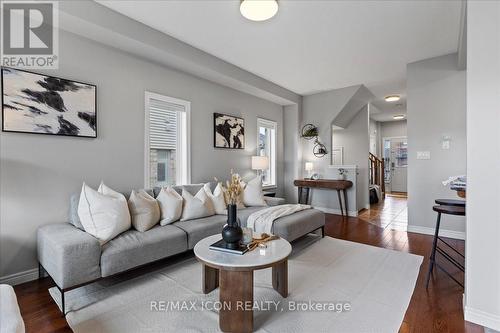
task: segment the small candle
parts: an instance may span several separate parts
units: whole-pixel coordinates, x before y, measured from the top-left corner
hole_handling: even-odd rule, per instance
[[[263,243],[261,243],[258,245],[259,249],[259,254],[261,255],[265,255],[266,253],[266,251],[267,245]]]

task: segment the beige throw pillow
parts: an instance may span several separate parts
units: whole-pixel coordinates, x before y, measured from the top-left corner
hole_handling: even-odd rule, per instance
[[[221,184],[219,182],[218,184],[214,190],[212,194],[212,192],[210,188],[210,183],[206,183],[205,185],[204,183],[204,188],[207,195],[211,201],[213,208],[215,214],[222,215],[226,215],[227,213],[227,209]]]
[[[260,175],[247,183],[243,191],[243,204],[246,206],[267,206],[266,200],[265,202],[262,187],[262,180]]]
[[[184,189],[182,191],[182,198],[184,199],[184,203],[182,213],[181,221],[190,220],[214,215],[214,211],[212,205],[209,198],[206,193],[204,188],[201,188],[194,197],[191,193],[190,193]]]
[[[102,245],[126,230],[130,229],[131,225],[131,220],[126,198],[121,194],[111,189],[102,183],[97,191],[83,183],[78,208],[78,215],[85,231],[98,239]]]
[[[182,214],[183,199],[173,188],[169,186],[170,187],[162,188],[160,192],[156,198],[159,204],[161,215],[160,225],[163,226],[174,222],[179,220]]]
[[[141,232],[145,232],[155,226],[160,220],[160,210],[157,200],[143,190],[136,192],[134,189],[129,197],[128,204],[131,216],[132,224],[135,229]]]

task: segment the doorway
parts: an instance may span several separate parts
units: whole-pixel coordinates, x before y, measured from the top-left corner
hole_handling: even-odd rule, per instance
[[[389,195],[406,197],[407,193],[407,167],[408,163],[407,148],[407,138],[405,135],[400,137],[389,137],[383,138],[383,156],[385,167],[384,173],[386,193]]]

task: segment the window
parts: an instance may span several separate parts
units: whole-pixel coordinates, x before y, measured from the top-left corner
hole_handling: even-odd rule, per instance
[[[257,144],[257,156],[267,156],[269,160],[269,167],[267,170],[263,170],[262,173],[263,185],[267,187],[276,187],[276,147],[277,127],[277,123],[273,121],[257,118],[257,137],[258,135]]]
[[[185,101],[149,92],[145,92],[145,97],[145,173],[145,187],[149,188],[157,186],[188,184],[190,180],[189,125],[190,107],[190,102]]]

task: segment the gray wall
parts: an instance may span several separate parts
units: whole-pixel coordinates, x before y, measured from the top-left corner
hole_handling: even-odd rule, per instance
[[[407,120],[399,120],[401,121],[378,122],[379,126],[379,139],[377,147],[381,158],[383,154],[383,138],[398,137],[407,136]]]
[[[320,141],[327,146],[328,154],[322,158],[318,158],[313,155],[313,144],[312,140],[299,139],[302,147],[302,156],[303,156],[301,168],[302,176],[306,175],[304,169],[304,163],[309,161],[314,163],[314,171],[325,177],[333,178],[332,171],[329,167],[331,163],[331,153],[332,147],[331,143],[332,127],[332,122],[345,107],[348,103],[352,102],[352,98],[359,90],[361,86],[353,86],[329,91],[303,97],[302,120],[302,126],[309,123],[318,126]],[[340,208],[336,200],[331,200],[332,192],[328,191],[315,190],[311,199],[313,204],[321,207],[335,210]],[[368,117],[365,120],[365,130],[366,144],[364,153],[365,157],[365,163],[361,167],[366,171],[366,175],[362,174],[358,175],[358,179],[369,176],[367,171],[369,142],[368,131]],[[349,189],[347,194],[351,197],[356,195],[354,189]],[[348,210],[355,210],[352,205]],[[329,206],[319,206],[324,204]],[[356,114],[356,117],[361,115]]]
[[[375,150],[370,152],[375,155],[379,157],[381,156],[381,144],[380,146],[381,138],[381,123],[370,118],[369,121],[369,129],[370,141],[372,136],[374,137],[375,141]],[[370,104],[370,110],[372,106]]]
[[[333,145],[339,147],[343,147],[343,151],[344,155],[343,160],[343,165],[357,165],[358,169],[356,203],[356,208],[358,211],[363,208],[368,208],[369,204],[368,175],[368,167],[369,131],[369,123],[368,106],[364,106],[358,113],[346,129],[338,129],[333,131]]]
[[[407,136],[407,120],[399,120],[401,121],[397,121],[381,122],[380,124],[381,138],[388,137],[392,137]]]
[[[394,121],[380,122],[370,119],[369,126],[369,131],[370,135],[374,135],[376,140],[376,151],[375,155],[382,159],[383,147],[383,138],[396,137],[407,136],[407,120]]]
[[[301,168],[303,177],[305,174],[304,167],[304,163],[310,161],[314,163],[314,171],[324,175],[326,168],[331,164],[331,128],[332,122],[335,118],[342,110],[359,88],[359,86],[353,86],[307,96],[303,96],[302,121],[301,127],[306,124],[310,123],[318,127],[319,131],[319,137],[321,142],[326,145],[328,152],[326,156],[319,158],[315,157],[312,151],[314,144],[311,140],[300,139],[300,143],[302,147],[303,159]]]
[[[298,105],[283,106],[283,119],[284,163],[283,167],[284,173],[284,180],[283,193],[288,203],[297,203],[297,189],[293,184],[294,180],[301,177],[302,159],[302,147],[299,136],[302,112],[302,106],[300,102]]]
[[[466,320],[500,331],[500,212],[498,208],[500,203],[500,178],[498,174],[500,167],[500,95],[500,1],[468,1],[467,6],[467,119],[467,183],[466,273],[464,315]],[[493,333],[490,329],[484,332]]]
[[[420,231],[433,232],[435,224],[436,214],[431,210],[436,198],[458,198],[455,192],[443,186],[441,182],[450,176],[466,174],[466,126],[465,71],[457,71],[457,54],[452,54],[408,64],[407,75],[408,169],[408,221],[410,230],[423,227]],[[465,219],[461,217],[446,216],[443,220],[441,229],[463,232]],[[442,150],[441,145],[443,135],[451,136],[451,145],[449,150]],[[417,160],[417,151],[430,151],[431,160]]]
[[[60,31],[60,68],[56,71],[45,71],[48,74],[95,84],[98,88],[98,113],[99,135],[97,139],[91,139],[8,133],[1,133],[0,140],[1,173],[0,178],[1,233],[0,250],[0,277],[36,268],[35,234],[37,227],[49,223],[66,221],[69,195],[80,190],[83,180],[96,187],[102,179],[114,189],[123,190],[143,187],[144,163],[144,91],[150,91],[191,101],[191,142],[192,182],[210,181],[215,177],[226,179],[232,167],[244,176],[251,174],[249,157],[255,154],[256,142],[256,117],[262,117],[278,122],[278,189],[283,188],[283,107],[229,88],[148,62],[119,51],[71,34]],[[246,126],[246,150],[217,150],[213,148],[213,111],[243,116]]]

